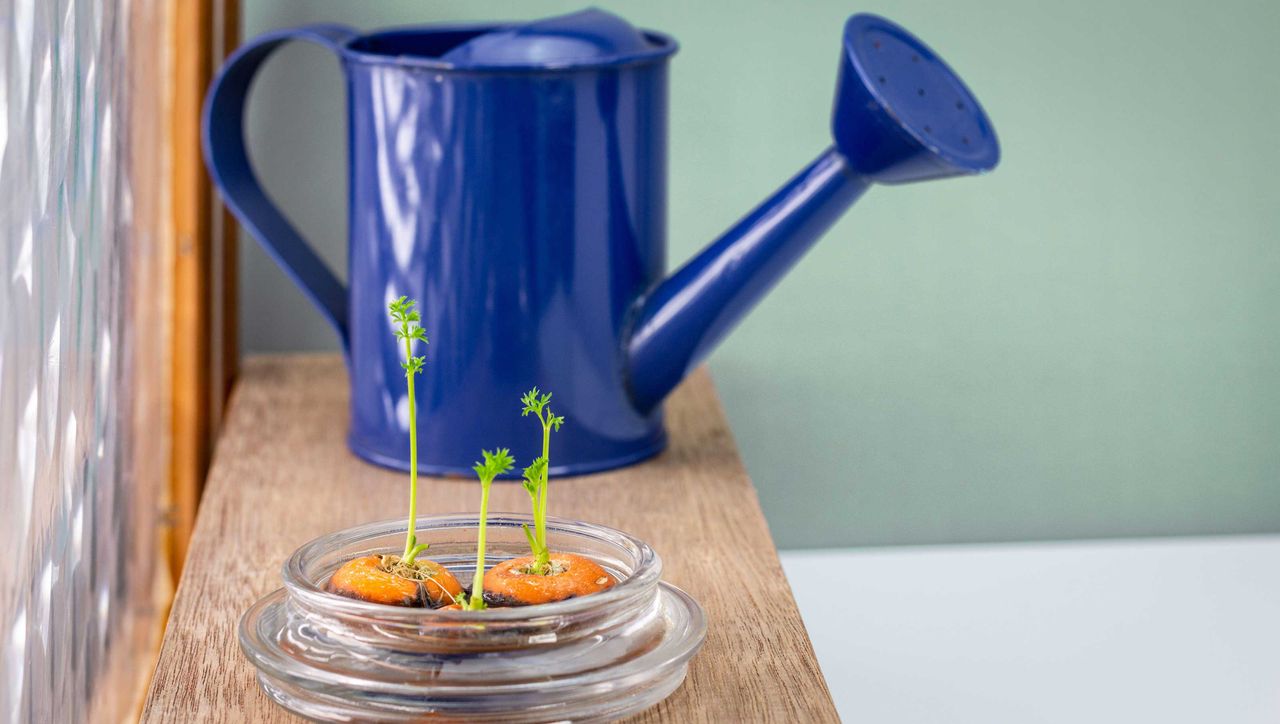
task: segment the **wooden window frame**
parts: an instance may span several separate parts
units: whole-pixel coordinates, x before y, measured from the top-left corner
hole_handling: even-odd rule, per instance
[[[186,553],[223,408],[230,391],[238,365],[237,266],[237,224],[217,198],[203,161],[200,138],[201,113],[205,94],[213,75],[223,58],[238,45],[240,33],[238,0],[185,0],[172,4],[170,38],[173,68],[171,90],[171,168],[170,191],[173,254],[171,359],[172,387],[171,430],[171,531],[168,562],[176,580]]]

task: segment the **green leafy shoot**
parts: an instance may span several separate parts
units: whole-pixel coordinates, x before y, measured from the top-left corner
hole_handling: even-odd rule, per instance
[[[469,597],[461,593],[456,602],[460,604],[464,610],[481,610],[485,608],[483,593],[483,581],[485,569],[486,536],[487,518],[491,486],[494,479],[512,468],[515,463],[507,448],[500,448],[494,452],[482,451],[483,462],[477,462],[473,467],[480,480],[481,486],[481,499],[476,564],[473,582]]]
[[[408,415],[410,446],[410,478],[409,515],[406,542],[400,562],[411,566],[418,555],[428,548],[428,544],[418,544],[415,535],[417,492],[417,444],[414,375],[420,372],[425,361],[425,356],[413,356],[414,343],[420,341],[424,345],[429,344],[425,332],[420,325],[420,313],[415,308],[417,302],[403,296],[389,303],[389,311],[396,339],[404,344],[405,361],[401,363],[406,375],[408,398]]]
[[[535,560],[530,572],[544,576],[550,569],[550,552],[547,542],[546,521],[548,490],[549,448],[551,430],[558,431],[564,421],[563,417],[554,415],[549,406],[552,393],[541,393],[535,386],[520,399],[523,405],[522,416],[534,415],[542,425],[542,454],[523,470],[523,486],[531,500],[535,527],[532,532],[526,524],[524,530]]]

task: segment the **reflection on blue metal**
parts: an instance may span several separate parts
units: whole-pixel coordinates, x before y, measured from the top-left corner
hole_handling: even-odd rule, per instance
[[[515,413],[518,395],[533,384],[552,391],[568,422],[557,441],[555,474],[590,472],[635,462],[662,450],[661,401],[873,181],[890,183],[985,171],[999,159],[995,134],[975,98],[931,50],[900,28],[876,16],[854,16],[846,26],[833,124],[834,146],[665,282],[667,63],[677,46],[667,35],[636,29],[615,15],[592,10],[525,24],[408,28],[362,35],[336,26],[314,26],[261,35],[230,58],[210,92],[205,119],[206,153],[213,176],[236,215],[330,319],[344,343],[352,381],[350,447],[365,459],[399,468],[407,466],[407,415],[397,350],[386,319],[386,303],[401,294],[419,299],[431,343],[426,374],[418,379],[420,467],[424,472],[466,474],[478,448],[504,445],[525,461],[537,454],[537,441]],[[291,38],[318,42],[337,53],[346,72],[350,123],[350,287],[346,290],[266,197],[251,171],[241,123],[248,88],[259,66],[274,49]]]

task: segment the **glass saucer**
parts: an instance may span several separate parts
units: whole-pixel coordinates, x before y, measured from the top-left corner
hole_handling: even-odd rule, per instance
[[[404,535],[403,521],[373,524],[319,538],[300,548],[283,568],[286,586],[257,601],[242,617],[239,633],[242,650],[257,668],[262,690],[287,709],[312,719],[402,721],[426,718],[523,722],[612,719],[636,713],[663,700],[680,685],[707,629],[701,606],[684,592],[660,581],[661,561],[646,544],[617,530],[575,521],[553,520],[547,524],[551,548],[592,557],[620,581],[606,592],[550,604],[473,612],[399,608],[346,599],[323,591],[324,583],[340,563],[358,555],[393,551]],[[419,541],[432,543],[426,556],[448,567],[462,581],[474,566],[475,517],[467,516],[421,518],[416,526]],[[487,560],[495,563],[528,552],[522,528],[528,517],[500,515],[490,519]]]

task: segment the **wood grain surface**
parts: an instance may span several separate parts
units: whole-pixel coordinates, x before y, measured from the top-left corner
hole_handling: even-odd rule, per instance
[[[146,722],[233,721],[293,721],[259,691],[253,670],[239,650],[235,634],[238,617],[257,598],[280,586],[279,565],[297,546],[325,532],[404,514],[405,475],[362,463],[346,450],[347,386],[341,359],[327,355],[251,357],[243,368],[217,449],[143,718]],[[664,454],[641,465],[601,474],[552,480],[555,516],[588,520],[625,530],[649,542],[665,560],[665,579],[691,593],[708,611],[709,629],[704,648],[692,661],[686,683],[664,703],[632,719],[638,722],[821,722],[838,720],[750,481],[741,462],[709,375],[701,369],[674,394],[667,407],[671,446]],[[478,486],[472,481],[428,478],[420,481],[420,514],[472,512],[478,507]],[[494,486],[492,511],[524,511],[529,500],[518,484]]]

